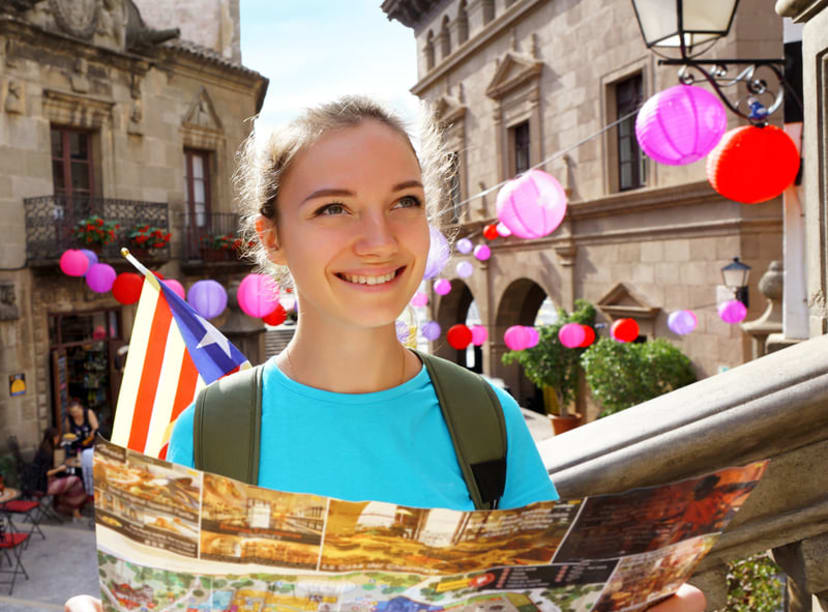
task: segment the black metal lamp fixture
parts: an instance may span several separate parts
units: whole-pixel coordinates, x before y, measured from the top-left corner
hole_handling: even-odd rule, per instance
[[[710,83],[723,102],[732,112],[756,125],[764,125],[767,117],[782,105],[784,90],[787,86],[781,66],[785,64],[785,59],[729,59],[699,60],[695,58],[709,50],[718,39],[727,36],[740,0],[631,0],[645,43],[649,49],[662,57],[658,64],[681,66],[678,76],[681,83],[689,85],[697,81],[697,73]],[[748,94],[734,102],[725,94],[724,89],[736,87],[740,82],[746,86]],[[778,92],[771,91],[766,80],[756,74],[763,69],[770,70],[778,81]],[[728,67],[745,66],[735,77],[728,76]],[[670,49],[679,51],[680,57],[666,57],[662,52]]]
[[[734,257],[732,262],[728,264],[721,269],[723,284],[734,292],[734,297],[746,306],[749,306],[748,295],[748,283],[751,267],[741,262],[739,257]]]

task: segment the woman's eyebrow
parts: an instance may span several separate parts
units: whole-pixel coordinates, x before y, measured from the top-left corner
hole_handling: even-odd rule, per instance
[[[355,196],[355,193],[347,189],[329,188],[323,188],[313,192],[302,201],[302,204],[310,200],[321,197],[340,196],[350,197]],[[421,182],[417,180],[408,180],[393,186],[391,191],[398,191],[414,187],[424,188]]]
[[[417,180],[410,180],[398,184],[393,187],[391,191],[397,191],[413,187],[424,188],[421,182]]]

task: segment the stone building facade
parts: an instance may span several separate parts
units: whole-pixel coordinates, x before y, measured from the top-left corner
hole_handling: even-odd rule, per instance
[[[218,30],[195,42],[184,39],[174,21],[144,20],[138,5],[132,0],[4,0],[0,2],[0,206],[5,234],[0,243],[0,371],[11,377],[25,378],[25,392],[15,394],[4,384],[0,390],[0,448],[11,433],[16,435],[25,449],[35,445],[45,427],[59,424],[68,397],[78,396],[97,411],[104,432],[111,426],[123,362],[136,306],[122,306],[108,293],[91,292],[82,279],[62,275],[57,262],[65,248],[80,248],[71,232],[80,220],[94,214],[119,225],[117,239],[97,254],[119,272],[130,270],[118,253],[130,230],[147,224],[172,233],[170,246],[140,254],[145,264],[187,287],[200,278],[213,278],[231,287],[250,267],[225,253],[216,258],[201,249],[205,238],[235,229],[233,175],[236,151],[253,125],[245,120],[260,111],[268,80],[241,64],[238,43],[238,1],[215,1],[215,9],[228,17]],[[216,320],[255,362],[261,350],[262,336],[230,312]],[[184,17],[185,2],[172,16]]]
[[[709,376],[751,358],[749,341],[739,328],[721,322],[715,304],[721,297],[721,268],[737,256],[753,268],[748,319],[756,318],[765,306],[755,281],[782,252],[782,200],[748,206],[724,200],[707,183],[703,161],[680,167],[660,166],[639,153],[632,131],[633,117],[605,130],[653,94],[678,83],[675,68],[659,66],[656,57],[646,49],[629,0],[387,0],[381,5],[387,16],[411,28],[417,44],[418,80],[411,92],[434,105],[446,128],[446,144],[456,155],[458,172],[445,221],[461,234],[482,242],[481,229],[495,220],[495,186],[544,160],[543,169],[558,178],[568,194],[569,208],[562,226],[548,237],[529,241],[508,237],[491,242],[493,256],[468,279],[452,278],[452,290],[446,297],[432,296],[432,314],[443,328],[465,320],[472,300],[490,336],[482,352],[483,371],[504,380],[524,405],[538,394],[515,366],[502,366],[503,332],[514,324],[532,325],[544,300],[570,310],[579,297],[598,305],[603,323],[628,316],[638,320],[642,337],[667,338],[691,357],[699,377]],[[729,35],[705,57],[783,57],[782,21],[766,3],[741,2]],[[692,308],[700,319],[697,330],[684,338],[671,334],[666,323],[670,311]],[[436,353],[463,360],[452,348],[437,342]],[[730,129],[740,124],[735,116],[729,115]]]

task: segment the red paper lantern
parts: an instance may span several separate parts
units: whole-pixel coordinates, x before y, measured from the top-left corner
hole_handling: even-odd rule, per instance
[[[276,326],[280,325],[286,321],[287,315],[285,308],[280,304],[278,304],[273,312],[269,314],[262,318],[263,322],[267,324],[272,326]]]
[[[446,333],[448,343],[455,349],[460,350],[466,349],[472,341],[472,332],[465,324],[457,324],[448,329],[447,334]]]
[[[486,225],[483,231],[483,236],[489,240],[493,240],[499,237],[499,235],[496,224],[493,224]]]
[[[113,283],[112,290],[113,297],[121,304],[126,305],[135,303],[139,300],[144,278],[138,274],[129,272],[125,272],[118,275]]]
[[[611,327],[611,334],[614,339],[620,342],[631,342],[637,338],[639,334],[639,327],[636,321],[630,318],[624,318],[615,321]]]
[[[760,203],[777,197],[795,180],[800,164],[800,157],[794,142],[783,130],[775,126],[756,127],[751,125],[737,128],[726,133],[718,144],[708,156],[706,169],[709,182],[718,193],[728,199],[747,204]]]
[[[585,348],[590,346],[594,341],[596,336],[594,330],[591,326],[587,325],[581,325],[584,330],[584,340],[580,343],[579,348]]]

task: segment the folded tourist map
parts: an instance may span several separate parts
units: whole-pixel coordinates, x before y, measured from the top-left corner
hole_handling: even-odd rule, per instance
[[[765,460],[666,485],[574,500],[535,503],[518,509],[468,512],[408,507],[377,501],[349,502],[320,496],[274,491],[172,464],[98,440],[94,464],[96,521],[100,582],[104,611],[136,611],[164,610],[237,612],[324,611],[422,612],[429,611],[609,611],[641,608],[669,595],[683,584],[749,495],[767,467]]]

